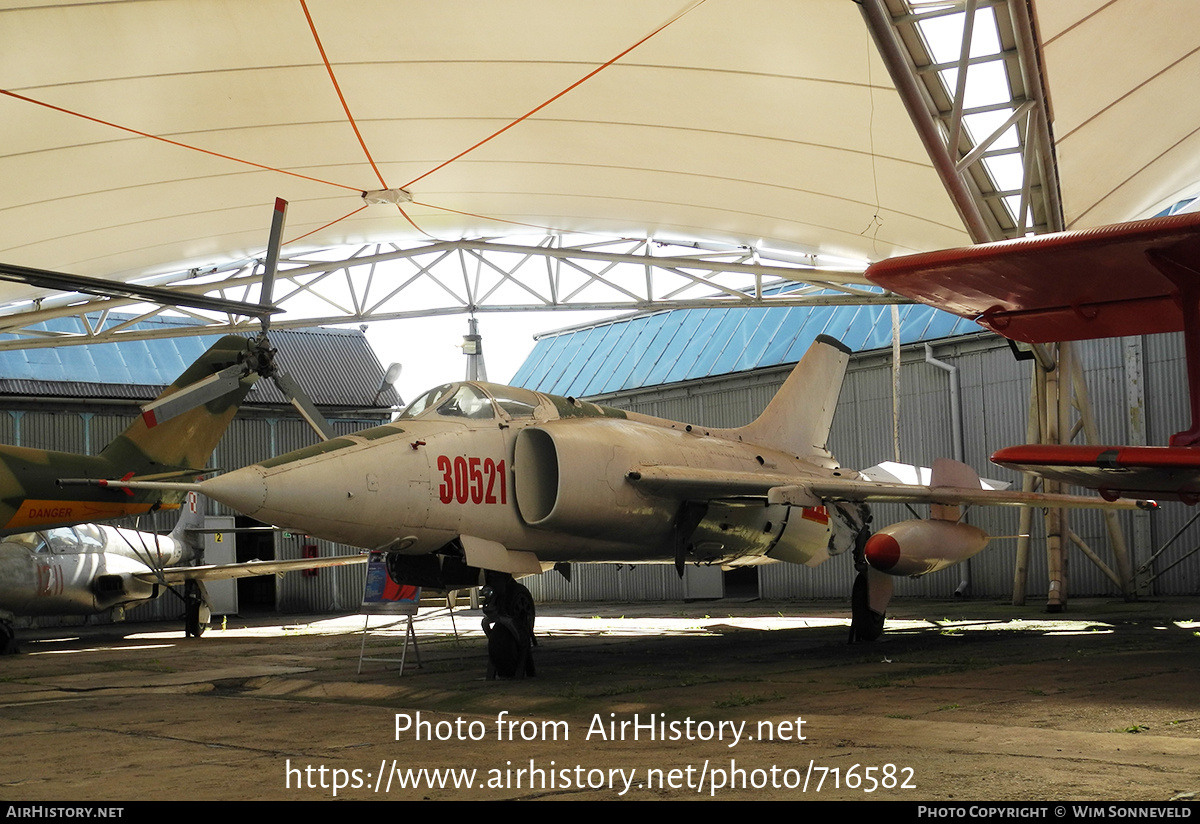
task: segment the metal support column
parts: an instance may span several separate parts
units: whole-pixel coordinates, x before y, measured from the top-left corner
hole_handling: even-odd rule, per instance
[[[1059,508],[1050,508],[1045,514],[1048,586],[1047,601],[1047,611],[1053,613],[1060,612],[1065,608],[1067,599],[1067,568],[1066,543],[1069,527],[1066,510]],[[1060,444],[1069,439],[1070,426],[1069,415],[1070,403],[1069,384],[1071,344],[1061,342],[1057,347],[1057,368],[1046,376],[1046,422],[1043,443]],[[1058,481],[1046,480],[1043,485],[1045,492],[1054,494],[1062,492],[1062,484]]]

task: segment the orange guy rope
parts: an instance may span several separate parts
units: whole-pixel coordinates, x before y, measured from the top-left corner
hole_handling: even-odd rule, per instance
[[[324,48],[305,0],[299,0],[312,35],[335,91],[350,124],[371,167],[374,171],[383,189],[388,187],[369,150],[346,101]]]
[[[264,170],[291,176],[310,181],[358,192],[362,189],[269,166],[198,147],[87,115],[13,92],[8,90],[0,89],[0,95],[30,103],[55,111],[153,140]]]
[[[644,43],[703,3],[705,0],[698,0],[638,41],[561,91],[525,114],[465,150],[445,161],[418,177],[405,184],[402,188],[407,189],[412,185],[478,148],[517,125],[573,90]]]
[[[366,209],[367,205],[364,204],[348,213],[315,229],[291,239],[284,241],[282,245],[286,245],[292,243],[319,232],[344,220]]]

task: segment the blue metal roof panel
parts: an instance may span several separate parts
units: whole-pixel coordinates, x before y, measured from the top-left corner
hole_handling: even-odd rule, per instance
[[[126,341],[110,344],[92,344],[55,348],[0,351],[0,375],[13,379],[163,386],[169,384],[219,336],[169,338],[156,341]],[[68,317],[54,319],[38,326],[42,331],[78,334],[85,330],[77,319]],[[133,325],[137,329],[148,329],[165,326],[196,326],[199,322],[189,319],[168,319],[156,318]],[[104,327],[110,327],[128,321],[126,317],[110,316]],[[99,325],[99,315],[88,318],[93,325]],[[2,334],[1,339],[10,340],[19,336]]]
[[[873,322],[864,329],[866,333],[862,342],[857,349],[865,350],[890,347],[892,340],[891,315],[891,307],[883,306],[864,306],[862,315],[867,318],[871,318]]]
[[[81,397],[143,397],[142,387],[161,388],[171,383],[221,336],[205,335],[144,340],[132,340],[51,348],[0,351],[0,381],[10,386],[39,384],[43,393]],[[280,351],[280,361],[318,405],[332,406],[370,406],[394,404],[397,398],[391,386],[380,391],[384,370],[359,330],[315,328],[271,331],[271,343]],[[200,324],[193,319],[157,317],[130,325],[133,330],[146,330],[167,327],[194,327]],[[259,381],[249,398],[252,402],[277,404],[287,402],[271,383]],[[76,318],[58,318],[40,325],[41,331],[80,334],[85,330]],[[108,316],[105,328],[128,323],[130,317]],[[100,325],[98,316],[88,318],[94,329]],[[14,339],[18,336],[8,334],[0,339]]]
[[[754,308],[730,314],[737,320],[724,350],[708,370],[708,374],[722,374],[738,371],[737,365],[747,354],[768,312],[766,308]]]
[[[561,334],[543,338],[537,341],[531,353],[522,364],[514,376],[512,385],[523,386],[539,386],[552,367],[556,359],[572,338],[570,335]]]
[[[579,373],[576,380],[586,379],[588,386],[602,386],[610,383],[612,374],[629,358],[634,356],[645,318],[633,318],[620,325],[614,325],[602,341],[603,350],[596,351],[599,358],[589,362],[587,371],[591,372],[591,376],[585,379],[585,372]],[[620,349],[613,348],[620,344]]]
[[[885,348],[892,344],[891,311],[887,306],[829,306],[825,307],[685,309],[617,320],[582,329],[541,337],[513,380],[516,384],[558,394],[587,396],[796,362],[819,334],[831,335],[856,351]],[[974,323],[920,304],[899,307],[901,342],[906,344],[980,331]]]
[[[587,357],[571,377],[564,394],[574,396],[579,392],[587,390],[596,380],[597,375],[602,371],[610,357],[620,357],[627,349],[614,356],[613,349],[622,339],[631,326],[628,321],[598,327],[599,337],[587,353]]]
[[[735,339],[742,320],[741,315],[744,310],[728,310],[717,314],[718,322],[709,336],[698,342],[696,357],[684,375],[678,377],[672,372],[672,380],[691,380],[714,374],[713,367],[731,344],[737,345]]]
[[[564,340],[563,345],[554,360],[550,362],[542,380],[538,385],[547,387],[544,391],[562,394],[560,390],[568,384],[575,369],[579,368],[586,355],[581,355],[580,350],[585,349],[595,332],[594,327],[571,334]]]
[[[660,360],[644,373],[646,377],[640,381],[637,372],[633,376],[633,382],[624,387],[659,384],[682,380],[704,347],[699,341],[707,342],[721,320],[721,311],[705,309],[686,313],[668,313],[674,333]]]
[[[845,311],[845,309],[854,307],[818,307],[808,313],[812,320],[820,323],[820,330],[818,334],[825,334],[840,340],[846,333],[856,313]],[[805,309],[799,309],[803,313]]]
[[[760,362],[779,362],[793,344],[804,322],[804,316],[808,310],[800,307],[790,307],[785,310],[779,326],[769,344],[762,353]]]
[[[632,336],[630,348],[617,363],[614,357],[614,366],[597,384],[600,392],[618,391],[624,386],[641,361],[645,360],[655,362],[660,356],[670,338],[670,334],[662,334],[663,326],[669,314],[660,313],[639,318],[630,325],[636,326],[637,332]]]
[[[829,334],[854,348],[849,331],[857,314],[858,307],[815,307],[811,310],[800,309],[795,321],[797,325],[796,332],[787,349],[782,352],[775,352],[769,361],[765,359],[760,365],[794,362],[800,359],[818,334]],[[828,331],[834,327],[836,332]]]

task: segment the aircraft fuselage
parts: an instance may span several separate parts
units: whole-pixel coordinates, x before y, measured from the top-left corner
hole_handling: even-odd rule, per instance
[[[796,476],[817,475],[829,469],[765,447],[736,441],[724,430],[708,429],[490,384],[456,384],[441,388],[446,399],[465,392],[473,397],[460,408],[447,400],[394,423],[346,436],[204,481],[204,493],[260,520],[350,545],[387,548],[414,555],[434,552],[460,536],[481,536],[510,550],[535,553],[540,561],[671,562],[681,499],[651,494],[631,483],[626,475],[638,466],[661,464],[740,472],[770,472]],[[786,544],[790,560],[817,564],[827,556],[831,521],[822,508],[773,507],[733,496],[709,503],[693,536],[693,560],[706,563],[759,562]],[[503,403],[518,392],[525,406]]]
[[[158,597],[158,586],[134,577],[152,572],[153,568],[178,565],[191,559],[191,548],[169,536],[159,536],[103,525],[83,524],[73,528],[61,528],[15,535],[0,543],[0,611],[29,616],[99,613],[114,606],[129,606]]]

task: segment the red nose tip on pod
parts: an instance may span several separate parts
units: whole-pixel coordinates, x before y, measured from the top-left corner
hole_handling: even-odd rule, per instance
[[[866,559],[871,566],[881,571],[889,571],[894,567],[901,557],[901,550],[899,544],[895,538],[888,534],[876,533],[869,538],[864,549]]]

